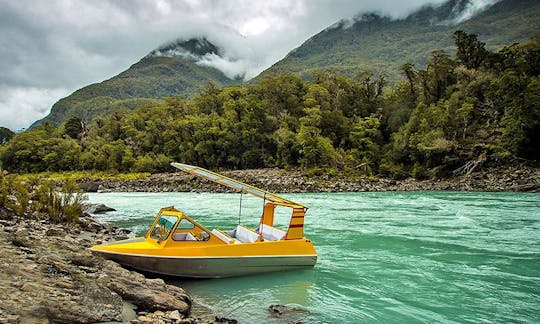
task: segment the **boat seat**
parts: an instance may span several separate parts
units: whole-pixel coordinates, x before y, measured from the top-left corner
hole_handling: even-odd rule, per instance
[[[235,240],[227,235],[223,233],[217,229],[214,229],[210,232],[214,235],[223,241],[228,244],[235,243]]]
[[[194,235],[189,232],[185,233],[175,233],[173,236],[173,240],[176,241],[197,241],[197,239]]]
[[[259,234],[247,228],[240,225],[238,225],[235,230],[234,233],[235,238],[239,241],[243,243],[247,243],[256,242],[259,238]]]
[[[286,232],[280,229],[265,224],[261,224],[260,227],[260,231],[263,236],[264,239],[270,241],[275,241],[283,239],[284,236],[285,238]]]

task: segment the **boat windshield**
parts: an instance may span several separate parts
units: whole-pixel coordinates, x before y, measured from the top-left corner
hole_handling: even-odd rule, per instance
[[[157,222],[151,232],[150,238],[162,241],[166,239],[169,235],[172,229],[178,220],[178,216],[168,215],[162,215]]]

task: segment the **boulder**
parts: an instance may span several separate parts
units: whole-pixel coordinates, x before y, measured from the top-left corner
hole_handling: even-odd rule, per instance
[[[32,244],[29,239],[29,232],[27,228],[18,228],[20,229],[16,229],[13,235],[11,240],[12,244],[18,247],[24,247],[29,248],[33,245]]]
[[[295,306],[291,306],[275,304],[276,305],[270,305],[268,309],[272,316],[280,319],[281,321],[289,323],[303,323],[308,315],[305,310],[301,308]]]
[[[85,213],[92,214],[96,214],[103,213],[111,211],[115,211],[117,210],[113,208],[105,205],[103,204],[90,204],[88,205],[87,205],[84,211]]]
[[[163,323],[163,318],[171,322],[195,321],[189,317],[191,309],[191,299],[181,288],[166,284],[162,279],[148,279],[139,273],[127,270],[112,261],[107,261],[90,253],[86,248],[100,240],[108,240],[103,231],[92,233],[71,224],[52,224],[45,221],[25,220],[25,226],[21,227],[16,221],[0,221],[0,244],[4,247],[0,257],[0,285],[3,295],[10,298],[0,298],[0,323],[18,322],[27,323],[76,323],[115,322],[136,320],[136,314],[130,306],[129,302],[142,311],[159,311],[161,315],[150,320],[154,323]],[[96,224],[88,217],[87,223],[91,228]],[[123,229],[114,229],[118,233],[124,233]]]
[[[95,181],[88,181],[86,182],[82,182],[78,183],[80,189],[86,192],[97,192],[99,188],[100,183]]]
[[[177,310],[185,316],[189,315],[191,308],[191,300],[184,290],[176,286],[168,285],[161,279],[148,279],[136,272],[125,269],[111,261],[105,261],[102,271],[108,274],[108,278],[104,280],[108,288],[116,293],[139,308],[151,311],[155,311],[160,310],[164,311]]]
[[[86,213],[81,217],[79,219],[79,224],[82,229],[93,233],[97,233],[101,231],[106,229],[106,227],[102,224],[98,222],[94,219],[87,213]]]

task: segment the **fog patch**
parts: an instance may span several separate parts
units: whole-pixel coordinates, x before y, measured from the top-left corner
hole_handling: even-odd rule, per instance
[[[247,77],[248,78],[255,76],[248,74],[249,66],[249,62],[245,60],[231,59],[222,57],[213,53],[204,55],[196,64],[203,66],[212,67],[217,69],[224,73],[228,78],[233,79],[238,79],[243,80]]]
[[[465,6],[460,12],[456,12],[457,16],[453,21],[454,24],[458,24],[470,19],[487,9],[500,0],[469,0]]]
[[[4,87],[0,89],[0,126],[8,128],[14,131],[19,131],[29,127],[33,122],[46,116],[49,112],[52,105],[60,98],[69,94],[69,90],[62,88],[58,88],[50,89],[46,88],[24,87]]]

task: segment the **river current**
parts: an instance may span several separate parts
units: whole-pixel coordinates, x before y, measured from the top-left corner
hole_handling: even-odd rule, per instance
[[[415,192],[379,192],[375,193],[341,193],[285,194],[288,198],[309,206],[305,221],[305,236],[313,241],[318,253],[318,261],[314,269],[220,279],[194,280],[180,279],[173,282],[184,288],[199,303],[207,306],[221,316],[238,319],[240,323],[283,323],[442,322],[446,323],[479,322],[540,322],[540,194],[527,193]],[[97,216],[103,221],[132,230],[142,236],[161,207],[175,206],[209,228],[233,229],[239,221],[249,227],[256,227],[262,210],[262,200],[237,194],[188,193],[94,193],[89,195],[91,203],[103,203],[118,210]],[[294,309],[280,318],[274,317],[268,309],[271,304],[287,305]],[[278,210],[277,227],[287,225],[288,210]]]

